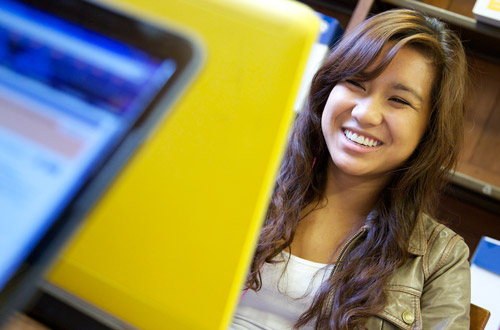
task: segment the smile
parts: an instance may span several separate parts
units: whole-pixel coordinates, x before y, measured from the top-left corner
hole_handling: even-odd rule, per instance
[[[374,147],[378,146],[382,144],[382,142],[371,138],[360,135],[351,131],[347,129],[344,129],[343,132],[347,139],[353,142],[366,147]]]

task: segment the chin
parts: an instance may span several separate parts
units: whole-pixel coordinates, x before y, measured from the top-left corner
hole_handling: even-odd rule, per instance
[[[344,174],[351,176],[360,176],[371,175],[370,170],[363,166],[359,166],[359,164],[354,165],[346,163],[338,162],[333,161],[333,165],[334,171],[337,171]]]
[[[333,159],[333,170],[340,174],[346,175],[353,178],[359,178],[372,179],[385,177],[391,173],[391,168],[381,167],[377,167],[377,168],[365,166],[367,164],[360,164],[357,162],[356,164],[341,162],[336,162]]]

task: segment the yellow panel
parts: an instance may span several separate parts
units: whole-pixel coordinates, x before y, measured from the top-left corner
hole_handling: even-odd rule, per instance
[[[168,120],[159,123],[155,131],[138,151],[89,215],[86,223],[49,275],[50,281],[141,329],[225,329],[230,321],[268,202],[293,117],[292,108],[308,55],[319,29],[319,21],[312,10],[296,2],[280,0],[221,0],[217,1],[187,0],[128,0],[123,2],[113,1],[105,4],[156,22],[188,29],[204,43],[206,61],[201,72],[175,107]]]

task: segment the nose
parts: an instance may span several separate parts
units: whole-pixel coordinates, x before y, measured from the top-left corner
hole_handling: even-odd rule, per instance
[[[351,112],[351,116],[358,122],[363,125],[369,126],[373,126],[380,125],[383,121],[383,105],[374,98],[365,98],[358,101]]]

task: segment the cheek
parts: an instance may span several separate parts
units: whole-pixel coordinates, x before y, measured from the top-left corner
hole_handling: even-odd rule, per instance
[[[327,102],[323,110],[321,118],[321,127],[324,135],[326,135],[328,131],[329,131],[332,124],[333,114],[332,102],[331,97],[327,100]]]
[[[321,127],[323,134],[323,135],[327,135],[331,128],[332,123],[331,125],[332,119],[331,113],[326,106],[322,114],[321,121]]]
[[[409,116],[405,118],[400,118],[400,120],[395,120],[391,122],[393,140],[398,141],[398,145],[406,151],[410,155],[415,150],[419,143],[427,127],[428,123],[427,118],[421,118],[417,116]]]
[[[420,116],[414,121],[414,129],[413,129],[415,136],[416,141],[417,139],[417,145],[419,144],[421,140],[429,126],[430,119],[428,114],[424,114],[426,115]]]
[[[335,86],[332,90],[326,103],[324,110],[322,114],[321,123],[323,132],[331,130],[336,124],[338,125],[339,118],[342,112],[342,101],[338,100],[343,100],[343,96],[339,86]]]

